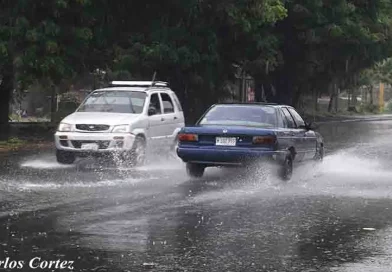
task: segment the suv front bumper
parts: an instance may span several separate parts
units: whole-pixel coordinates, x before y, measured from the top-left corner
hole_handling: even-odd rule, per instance
[[[135,135],[128,133],[91,133],[69,132],[56,132],[54,136],[56,148],[60,150],[76,152],[102,153],[109,152],[119,152],[124,151],[131,150],[135,139]],[[98,145],[98,149],[85,149],[83,144],[88,144],[93,143]]]

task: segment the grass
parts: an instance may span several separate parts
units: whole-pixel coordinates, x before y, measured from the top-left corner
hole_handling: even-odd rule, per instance
[[[16,149],[26,144],[27,142],[16,137],[12,137],[5,141],[0,141],[0,149],[5,149],[9,150],[12,149]]]
[[[24,150],[31,150],[40,149],[45,148],[43,149],[51,148],[53,147],[53,143],[52,141],[44,140],[40,140],[36,139],[32,140],[24,140],[17,137],[12,137],[5,141],[0,141],[0,155],[6,154],[10,152],[12,152]]]

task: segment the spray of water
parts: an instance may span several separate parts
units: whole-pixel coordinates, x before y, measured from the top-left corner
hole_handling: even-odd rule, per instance
[[[313,162],[300,165],[296,167],[292,180],[288,182],[284,182],[278,179],[276,175],[276,169],[271,167],[257,169],[251,173],[247,173],[245,176],[237,175],[233,177],[236,181],[226,186],[222,189],[198,195],[192,200],[196,202],[210,202],[233,203],[237,201],[249,200],[251,198],[269,199],[278,197],[323,195],[330,196],[378,198],[392,198],[392,170],[389,170],[383,160],[375,158],[366,158],[356,155],[355,149],[343,151],[327,156],[322,163]]]
[[[68,165],[60,164],[55,161],[53,157],[49,156],[45,156],[35,159],[28,159],[21,163],[19,167],[25,168],[40,169],[44,170],[49,169],[59,169],[72,168],[76,166],[74,165]]]
[[[344,150],[327,156],[323,163],[306,163],[295,168],[294,176],[290,182],[283,182],[276,177],[276,168],[263,166],[250,169],[234,170],[207,169],[205,178],[196,182],[200,182],[212,186],[219,183],[218,189],[196,195],[193,201],[235,201],[239,199],[253,197],[261,197],[265,198],[292,195],[327,195],[384,198],[392,197],[390,181],[392,174],[386,161],[381,158],[358,155],[358,147]],[[22,183],[26,189],[37,188],[57,188],[67,186],[79,187],[114,186],[127,182],[131,183],[145,179],[159,179],[171,175],[175,177],[182,176],[187,183],[184,173],[184,164],[178,159],[157,158],[144,166],[138,167],[129,167],[116,164],[103,166],[93,160],[86,159],[79,161],[74,165],[62,165],[57,163],[52,156],[45,156],[37,158],[28,159],[20,164],[21,168],[59,171],[59,169],[82,169],[95,172],[116,171],[126,173],[126,178],[114,179],[109,178],[95,182],[86,182],[81,178],[81,182],[66,182],[60,184],[54,181],[46,183],[30,181]]]

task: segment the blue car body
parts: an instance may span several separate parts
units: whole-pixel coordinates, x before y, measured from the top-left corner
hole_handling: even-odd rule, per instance
[[[293,161],[301,161],[310,160],[323,155],[323,140],[320,134],[312,130],[309,124],[305,123],[295,109],[289,106],[252,103],[247,104],[217,104],[212,106],[199,120],[195,125],[182,128],[179,134],[179,141],[176,154],[185,162],[189,164],[197,164],[204,167],[215,166],[242,165],[247,162],[262,158],[270,158],[276,161],[284,161],[288,153],[291,155]]]

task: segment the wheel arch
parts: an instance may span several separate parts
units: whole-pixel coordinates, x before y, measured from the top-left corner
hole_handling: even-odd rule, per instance
[[[139,133],[135,135],[135,138],[139,138],[143,139],[144,143],[145,141],[146,143],[147,139],[144,133]]]
[[[295,148],[296,147],[292,146],[287,149],[287,150],[289,154],[291,154],[293,161],[295,158],[297,153]]]
[[[144,129],[136,129],[132,131],[132,134],[135,135],[135,138],[138,137],[142,138],[145,142],[147,141],[147,137],[146,132]]]

